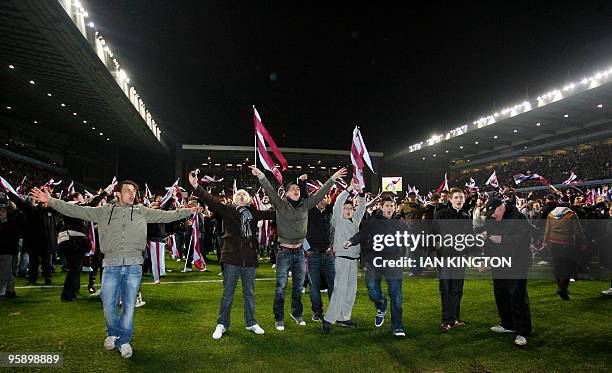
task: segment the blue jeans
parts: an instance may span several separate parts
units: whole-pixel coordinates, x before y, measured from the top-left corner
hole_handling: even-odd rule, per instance
[[[230,324],[230,319],[231,307],[235,290],[238,282],[239,277],[242,283],[242,288],[244,308],[244,317],[246,326],[250,327],[257,324],[254,315],[255,304],[254,289],[256,267],[246,267],[233,265],[225,263],[224,267],[223,276],[223,282],[224,288],[217,323],[229,328]]]
[[[327,283],[328,292],[327,294],[330,300],[334,286],[335,269],[334,264],[334,259],[332,255],[326,254],[313,253],[307,257],[308,263],[308,274],[310,282],[310,297],[313,314],[317,315],[321,317],[323,313],[323,305],[320,290],[321,275],[322,273]]]
[[[115,345],[118,349],[122,344],[129,343],[133,334],[134,324],[134,314],[136,299],[140,288],[142,273],[142,265],[126,265],[124,266],[109,266],[104,268],[100,296],[102,300],[106,325],[106,332],[107,336],[114,336],[119,338],[115,341]],[[121,296],[122,308],[120,317],[118,314],[118,304],[119,296]]]
[[[383,271],[376,269],[368,268],[366,272],[366,285],[368,292],[369,298],[374,302],[376,309],[385,312],[387,309],[387,300],[382,291],[381,285],[382,277],[384,276],[388,286],[388,291],[391,302],[391,326],[392,330],[403,329],[402,312],[403,314],[402,305],[403,300],[402,287],[402,278],[395,275],[390,276]]]
[[[303,312],[303,308],[301,300],[303,286],[306,273],[304,251],[302,247],[290,250],[279,246],[276,258],[276,288],[273,309],[275,321],[284,321],[285,290],[288,282],[288,271],[292,272],[291,314],[295,317],[301,317]]]

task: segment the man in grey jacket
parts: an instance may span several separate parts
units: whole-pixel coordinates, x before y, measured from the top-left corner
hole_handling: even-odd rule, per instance
[[[345,249],[344,243],[357,234],[366,209],[365,196],[360,185],[353,181],[348,189],[341,192],[337,199],[333,209],[332,224],[334,231],[333,247],[335,255],[335,270],[334,287],[327,311],[323,319],[322,327],[323,333],[330,333],[333,322],[345,327],[355,328],[356,324],[351,318],[352,309],[355,299],[357,287],[357,277],[360,255],[360,244]],[[349,194],[352,190],[356,190],[359,194],[356,212],[353,202],[348,200]]]
[[[292,272],[293,279],[291,309],[290,317],[300,326],[307,325],[302,317],[303,308],[301,300],[303,286],[306,273],[305,258],[303,246],[303,242],[307,234],[308,214],[309,210],[317,205],[331,189],[337,179],[346,175],[346,168],[342,168],[332,175],[323,186],[308,198],[302,198],[299,185],[295,182],[287,184],[286,191],[286,200],[280,197],[262,172],[254,166],[250,166],[252,174],[258,178],[260,183],[270,199],[271,204],[275,207],[279,247],[276,259],[276,274],[277,278],[274,304],[273,308],[275,321],[275,328],[279,331],[284,331],[284,313],[285,291],[288,280],[288,272]]]
[[[32,197],[64,215],[98,224],[100,250],[104,255],[103,265],[104,269],[100,296],[103,302],[107,337],[103,345],[108,351],[116,347],[120,350],[122,357],[129,358],[132,354],[132,347],[130,343],[134,327],[134,311],[137,295],[141,284],[143,253],[146,247],[147,223],[167,223],[186,218],[192,214],[201,210],[200,208],[191,208],[166,211],[148,208],[141,205],[134,206],[134,199],[139,186],[135,183],[127,180],[119,183],[116,188],[118,200],[100,207],[86,207],[68,203],[51,197],[48,191],[34,188],[31,193]],[[118,315],[118,306],[119,296],[121,296],[122,308],[121,316]]]

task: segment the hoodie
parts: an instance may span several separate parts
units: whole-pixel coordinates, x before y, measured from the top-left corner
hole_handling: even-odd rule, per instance
[[[560,206],[555,208],[548,214],[546,224],[544,235],[544,242],[549,242],[577,248],[583,246],[585,243],[585,238],[584,233],[577,217],[576,213],[566,206]]]

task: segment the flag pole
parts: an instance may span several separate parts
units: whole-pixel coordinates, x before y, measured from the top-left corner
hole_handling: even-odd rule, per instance
[[[254,166],[257,167],[257,131],[254,127]],[[255,117],[255,114],[256,110],[254,104],[253,106],[253,110],[254,110],[253,114]]]

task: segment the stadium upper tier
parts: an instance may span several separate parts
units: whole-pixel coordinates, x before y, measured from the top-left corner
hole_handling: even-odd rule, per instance
[[[612,69],[596,73],[579,81],[568,83],[558,89],[554,89],[532,100],[498,111],[444,134],[437,134],[422,142],[409,146],[398,152],[392,153],[385,159],[387,163],[405,171],[421,167],[424,163],[455,168],[461,168],[503,159],[508,159],[539,152],[561,148],[565,146],[581,144],[612,138]]]
[[[3,88],[0,93],[0,125],[15,131],[38,132],[37,128],[69,136],[68,145],[85,150],[109,145],[114,148],[135,149],[153,153],[165,153],[169,150],[159,128],[144,105],[107,42],[89,19],[87,13],[78,1],[0,0],[0,84]]]

